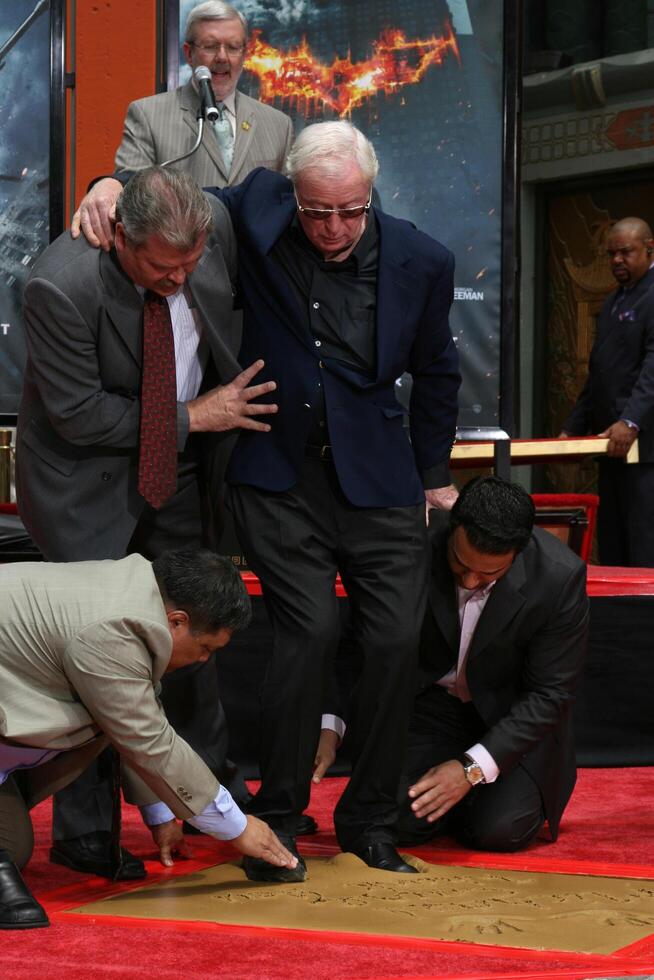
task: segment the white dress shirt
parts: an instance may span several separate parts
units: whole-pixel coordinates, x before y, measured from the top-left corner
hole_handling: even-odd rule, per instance
[[[222,840],[231,840],[240,835],[246,827],[247,818],[235,802],[228,790],[220,786],[218,794],[199,815],[187,818],[187,822],[203,832]],[[175,819],[175,815],[164,802],[159,802],[140,807],[141,814],[145,823],[150,827]]]
[[[170,312],[174,343],[176,374],[177,401],[184,402],[189,401],[197,397],[208,359],[208,345],[204,338],[201,318],[193,303],[192,297],[186,286],[181,286],[176,293],[166,297]],[[137,291],[143,298],[146,292],[144,288],[135,283]]]
[[[457,594],[460,629],[460,638],[457,666],[436,682],[465,703],[471,700],[465,673],[466,664],[470,645],[478,623],[495,583],[491,582],[486,587],[470,590],[457,586]],[[499,774],[499,768],[490,754],[481,744],[477,743],[465,752],[481,769],[486,783],[494,782]]]

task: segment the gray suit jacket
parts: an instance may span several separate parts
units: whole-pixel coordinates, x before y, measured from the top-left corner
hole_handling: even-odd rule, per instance
[[[212,773],[169,724],[155,694],[154,685],[158,683],[170,659],[172,642],[162,598],[149,562],[136,554],[117,562],[87,562],[79,564],[17,563],[0,567],[0,739],[17,744],[62,752],[56,758],[30,771],[30,806],[71,780],[108,739],[116,747],[124,761],[150,789],[141,795],[132,793],[130,801],[141,804],[161,799],[182,819],[201,812],[217,794],[219,785]]]
[[[48,247],[36,263],[24,293],[24,320],[28,352],[17,430],[16,486],[19,512],[34,541],[49,561],[77,561],[97,557],[122,558],[145,503],[137,490],[137,451],[139,436],[143,301],[134,285],[121,268],[114,253],[106,253],[90,247],[83,238],[73,241],[67,231]],[[236,357],[240,342],[239,325],[232,315],[233,283],[235,276],[235,246],[232,228],[224,208],[216,201],[214,232],[188,283],[193,300],[200,313],[217,382],[229,382],[240,370]],[[188,413],[184,404],[178,404],[178,450],[184,449],[188,434]]]
[[[200,186],[221,186],[238,184],[254,169],[261,166],[281,172],[293,139],[292,122],[285,114],[237,91],[235,97],[236,119],[235,147],[231,170],[227,176],[216,138],[210,126],[205,126],[201,145],[194,154],[174,166],[193,177]],[[137,100],[129,105],[124,125],[123,137],[115,158],[116,171],[137,170],[174,159],[192,148],[197,137],[199,96],[189,82],[175,90]]]

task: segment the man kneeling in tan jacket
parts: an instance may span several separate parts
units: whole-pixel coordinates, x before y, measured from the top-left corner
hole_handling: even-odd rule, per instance
[[[208,768],[171,727],[157,699],[156,687],[164,673],[207,659],[250,621],[250,602],[241,579],[230,560],[206,551],[177,551],[164,554],[151,563],[137,554],[118,561],[93,561],[67,564],[23,563],[0,566],[0,781],[0,929],[31,928],[48,925],[47,915],[28,890],[20,874],[34,847],[29,809],[75,778],[109,742],[113,745],[126,765],[124,785],[126,799],[139,805],[165,865],[172,865],[172,854],[185,848],[178,817],[219,839],[229,840],[243,853],[283,867],[295,868],[296,860],[264,822],[243,813]],[[117,870],[121,861],[118,840],[114,841]]]

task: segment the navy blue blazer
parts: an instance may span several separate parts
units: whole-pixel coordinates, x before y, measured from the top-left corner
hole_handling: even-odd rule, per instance
[[[442,478],[435,486],[449,483],[447,464],[455,433],[459,383],[458,357],[447,320],[453,296],[454,257],[446,248],[411,225],[375,209],[380,238],[376,327],[377,355],[376,376],[371,379],[325,356],[310,334],[306,317],[270,251],[293,219],[297,206],[289,179],[260,167],[235,188],[205,188],[220,197],[230,212],[237,238],[239,271],[244,318],[240,364],[247,365],[262,357],[266,365],[255,381],[276,380],[278,388],[267,400],[278,402],[279,413],[270,419],[273,431],[266,433],[242,431],[229,463],[227,478],[231,484],[247,484],[273,491],[287,490],[297,481],[319,386],[323,386],[331,446],[341,487],[352,504],[362,507],[410,506],[424,501],[423,473],[437,466]],[[414,376],[410,408],[411,444],[403,427],[403,410],[395,398],[394,381],[407,370]]]
[[[575,434],[599,433],[623,417],[639,425],[639,462],[654,462],[654,269],[650,269],[642,279],[626,293],[623,301],[614,309],[620,291],[613,292],[606,301],[599,315],[596,339],[590,354],[588,378],[571,413],[563,425],[563,430]]]

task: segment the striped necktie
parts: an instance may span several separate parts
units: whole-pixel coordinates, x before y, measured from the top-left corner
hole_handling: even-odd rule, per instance
[[[213,127],[225,166],[227,175],[229,175],[231,168],[233,158],[234,146],[234,138],[231,126],[224,103],[218,102],[216,106],[219,114],[218,119],[213,122]]]

